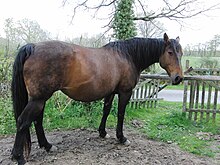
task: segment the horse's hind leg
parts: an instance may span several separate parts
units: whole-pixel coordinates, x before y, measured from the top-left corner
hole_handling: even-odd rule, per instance
[[[21,165],[25,164],[26,161],[24,157],[23,149],[26,148],[27,148],[29,154],[30,152],[30,145],[26,146],[24,145],[32,143],[30,141],[30,139],[29,128],[33,120],[34,121],[39,116],[42,110],[45,103],[45,101],[39,100],[32,101],[34,100],[31,101],[30,100],[21,114],[18,118],[17,123],[17,131],[14,145],[12,153],[12,158],[17,160],[19,165]],[[27,142],[28,141],[30,142]],[[28,158],[28,155],[27,156]]]
[[[22,165],[25,164],[26,160],[30,153],[31,143],[30,133],[29,128],[24,129],[21,133],[21,131],[17,131],[16,135],[15,140],[14,146],[12,152],[12,159],[13,159],[17,160],[18,164],[18,165]],[[23,151],[25,148],[26,153],[24,156]]]
[[[126,106],[127,105],[132,94],[132,91],[128,91],[130,92],[125,92],[124,94],[124,92],[119,94],[118,109],[118,120],[117,124],[116,135],[120,143],[127,145],[129,145],[130,142],[129,141],[125,136],[124,138],[123,131],[123,125],[125,112]]]
[[[47,140],[45,136],[44,130],[43,127],[43,121],[44,109],[45,105],[44,105],[42,110],[40,114],[36,120],[35,120],[34,124],[38,141],[40,148],[44,147],[47,152],[51,150],[50,149],[52,148],[52,146]]]
[[[99,131],[100,137],[104,137],[103,138],[108,136],[106,136],[107,134],[107,133],[105,129],[106,125],[106,121],[108,116],[110,112],[110,110],[112,106],[112,102],[114,98],[114,95],[116,94],[112,94],[110,95],[106,97],[105,97],[104,101],[103,114],[101,122],[99,127]]]

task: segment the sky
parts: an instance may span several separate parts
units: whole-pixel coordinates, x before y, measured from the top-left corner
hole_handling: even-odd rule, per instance
[[[53,36],[58,36],[62,40],[69,38],[79,37],[79,36],[87,34],[88,36],[92,36],[99,33],[103,33],[106,29],[102,28],[108,23],[108,20],[92,18],[94,13],[83,11],[79,11],[71,24],[71,18],[73,14],[73,10],[70,5],[62,6],[62,0],[6,0],[1,0],[0,11],[0,36],[4,37],[4,33],[3,28],[5,19],[10,18],[14,18],[14,20],[20,20],[26,18],[37,21],[42,28],[52,33]],[[170,38],[175,38],[180,35],[181,43],[184,46],[191,44],[195,45],[199,43],[204,43],[212,39],[216,34],[220,34],[220,9],[218,10],[212,11],[194,18],[184,20],[183,27],[174,21],[166,19],[158,20],[163,23],[165,28],[167,29],[166,32]],[[148,7],[155,10],[159,10],[157,0],[148,0],[149,4]],[[215,3],[219,3],[218,0],[204,0],[203,6],[208,6]],[[103,11],[98,15],[106,15],[107,11]]]

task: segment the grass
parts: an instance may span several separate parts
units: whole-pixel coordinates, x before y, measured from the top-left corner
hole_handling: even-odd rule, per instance
[[[205,156],[214,157],[215,153],[208,147],[212,144],[212,139],[208,140],[203,140],[197,137],[196,134],[198,132],[206,132],[214,134],[220,134],[219,124],[219,116],[217,119],[215,124],[211,122],[201,123],[195,123],[189,120],[181,113],[182,107],[182,103],[174,103],[170,102],[160,101],[157,108],[151,108],[147,109],[141,108],[135,110],[130,108],[127,108],[125,120],[125,124],[130,127],[133,127],[132,121],[137,120],[141,122],[143,126],[137,129],[151,139],[166,142],[176,143],[179,147],[186,151],[196,154]],[[44,126],[47,131],[50,131],[56,129],[60,129],[64,130],[78,128],[90,128],[97,129],[99,125],[102,115],[102,102],[98,101],[90,104],[84,104],[70,100],[62,94],[58,92],[49,100],[46,106],[44,121]],[[15,133],[15,124],[13,116],[11,109],[12,109],[10,99],[0,99],[0,135],[5,134],[10,134]],[[114,102],[112,110],[107,122],[107,128],[115,128],[117,119],[117,104]]]
[[[195,123],[189,120],[181,113],[182,105],[181,103],[174,103],[161,101],[157,109],[147,109],[147,113],[145,109],[139,109],[137,114],[133,114],[138,111],[129,112],[128,116],[130,117],[129,121],[133,119],[139,119],[144,123],[144,127],[139,129],[144,133],[150,138],[156,140],[172,143],[176,143],[181,148],[186,151],[196,154],[205,156],[214,157],[214,152],[208,147],[212,144],[212,140],[203,140],[196,136],[196,133],[201,132],[206,132],[214,134],[219,134],[220,132],[219,127],[218,129],[219,122],[215,123],[210,122],[204,123]]]
[[[164,89],[177,90],[184,90],[184,84],[181,84],[177,85],[169,85]]]
[[[189,60],[189,66],[192,66],[194,68],[201,68],[201,64],[203,63],[203,59],[206,59],[207,57],[191,56],[184,56],[183,54],[181,61],[183,68],[185,68],[186,64],[186,60]],[[210,60],[218,61],[219,57],[208,57]],[[218,66],[220,65],[218,62]]]

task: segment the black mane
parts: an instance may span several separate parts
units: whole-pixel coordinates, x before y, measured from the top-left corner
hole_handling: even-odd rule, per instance
[[[164,41],[163,39],[147,38],[133,38],[123,41],[119,41],[111,42],[105,45],[104,48],[111,49],[118,52],[120,54],[125,58],[128,60],[133,62],[136,67],[138,72],[140,72],[148,67],[152,64],[158,62],[159,62],[159,58],[160,56],[164,51]]]

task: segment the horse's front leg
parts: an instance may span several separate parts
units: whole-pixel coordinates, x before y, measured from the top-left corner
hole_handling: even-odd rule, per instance
[[[126,106],[128,103],[132,94],[132,91],[128,91],[130,92],[125,92],[124,94],[124,92],[119,94],[118,109],[118,120],[117,124],[116,135],[120,143],[127,145],[131,144],[130,143],[130,142],[125,136],[124,138],[123,131],[123,125],[125,112]]]
[[[112,106],[112,102],[114,98],[115,94],[112,94],[110,95],[106,97],[105,97],[104,101],[103,114],[101,122],[99,127],[99,131],[100,137],[105,138],[105,137],[109,137],[109,136],[106,131],[105,129],[106,125],[106,121],[108,116],[110,112],[110,110]]]

